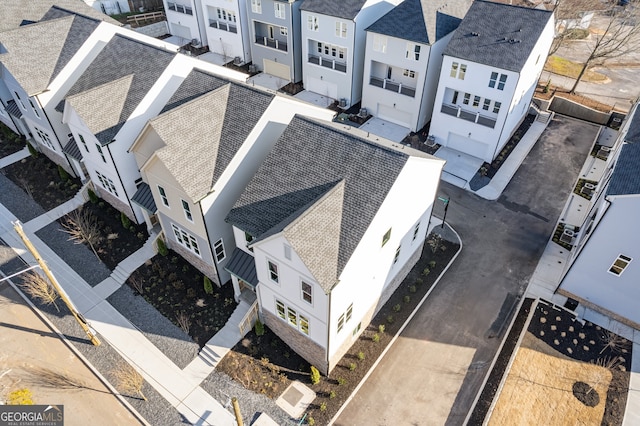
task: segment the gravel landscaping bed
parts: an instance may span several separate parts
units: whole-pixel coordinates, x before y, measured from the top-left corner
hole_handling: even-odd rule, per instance
[[[110,276],[111,272],[101,261],[97,259],[90,249],[81,244],[75,244],[69,240],[68,234],[64,232],[60,224],[55,221],[37,231],[36,235],[91,286],[95,286]]]
[[[41,207],[18,186],[4,175],[3,170],[5,169],[0,169],[0,203],[9,210],[23,223],[25,223],[45,213],[45,210]]]
[[[124,285],[107,299],[109,303],[141,331],[145,336],[149,340],[182,370],[198,355],[199,345],[192,340],[183,330],[173,324],[143,298],[135,293],[130,287]]]

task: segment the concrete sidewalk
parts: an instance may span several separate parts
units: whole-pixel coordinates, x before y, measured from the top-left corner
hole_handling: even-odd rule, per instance
[[[14,163],[23,159],[29,157],[30,154],[26,146],[23,149],[15,153],[2,158],[0,158],[0,168],[3,168]]]

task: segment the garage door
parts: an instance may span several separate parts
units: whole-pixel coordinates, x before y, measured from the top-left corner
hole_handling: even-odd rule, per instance
[[[324,81],[313,77],[308,77],[305,89],[307,90],[334,99],[338,99],[338,88],[337,84]]]
[[[186,26],[180,25],[175,23],[171,23],[171,25],[172,35],[177,36],[190,41],[192,39],[191,34],[190,28]]]
[[[265,59],[263,61],[264,72],[271,75],[280,78],[290,81],[291,79],[290,72],[290,68],[288,65]]]
[[[410,121],[411,123],[411,113],[395,108],[382,104],[378,104],[378,112],[377,117],[395,124],[406,127],[411,128]]]
[[[489,147],[488,145],[480,141],[474,140],[465,136],[460,135],[453,133],[449,133],[447,146],[451,148],[476,157],[480,158],[484,158],[487,154]]]

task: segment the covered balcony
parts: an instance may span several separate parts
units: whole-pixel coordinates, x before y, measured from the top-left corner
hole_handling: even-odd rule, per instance
[[[286,27],[281,27],[263,23],[261,22],[255,22],[255,44],[279,50],[284,52],[288,52],[288,42],[287,44],[288,30]]]
[[[461,119],[479,124],[493,129],[496,123],[496,119],[482,114],[478,111],[474,111],[470,109],[463,108],[459,105],[449,104],[445,104],[443,103],[441,107],[441,112],[448,115],[454,116]]]
[[[308,57],[308,62],[313,64],[318,65],[341,72],[346,73],[347,66],[346,62],[338,61],[334,59],[325,58],[317,55],[309,54]]]
[[[221,20],[209,19],[209,25],[210,27],[233,33],[237,33],[237,28],[236,24],[227,21]]]
[[[414,85],[418,74],[414,71],[375,61],[371,61],[371,73],[369,81],[370,85],[374,86],[410,97],[415,97],[416,90]]]
[[[415,88],[383,78],[372,76],[370,78],[370,85],[376,86],[390,91],[411,97],[415,97]]]

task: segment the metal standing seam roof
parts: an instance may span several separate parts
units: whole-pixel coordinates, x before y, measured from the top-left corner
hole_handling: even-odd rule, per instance
[[[618,157],[606,191],[606,195],[625,195],[640,194],[640,143],[624,143],[621,149]]]
[[[340,18],[353,20],[358,14],[367,1],[368,0],[304,0],[300,7],[301,10]]]
[[[156,213],[157,209],[153,196],[152,192],[148,184],[143,182],[139,185],[137,190],[131,199],[131,201],[137,204],[141,207],[148,211],[152,214]]]
[[[19,119],[23,116],[22,110],[20,109],[15,101],[15,100],[12,99],[7,102],[6,107],[6,111],[11,115]]]
[[[631,143],[640,143],[640,105],[636,109],[627,129],[627,133],[625,136],[624,141]]]
[[[215,183],[247,138],[273,99],[273,95],[261,92],[245,86],[231,82],[169,111],[150,121],[150,125],[166,144],[155,153],[180,184],[192,201],[197,202],[209,194]]]
[[[45,20],[41,22],[17,28],[0,34],[0,42],[7,51],[0,55],[0,61],[28,94],[32,96],[43,92],[75,54],[99,24],[99,21],[67,13],[56,19]]]
[[[63,152],[73,158],[79,161],[80,161],[84,158],[83,157],[79,148],[73,136],[71,136],[68,141],[66,145],[63,148]]]
[[[224,267],[228,272],[254,287],[257,286],[258,282],[257,274],[255,266],[255,260],[253,256],[238,248],[235,248],[228,262]]]
[[[116,33],[67,93],[66,98],[72,98],[73,103],[84,106],[81,118],[89,128],[99,129],[95,135],[102,145],[110,143],[115,137],[120,129],[169,64],[176,54],[126,37]],[[109,120],[103,116],[105,107],[109,107]],[[55,109],[62,111],[64,107],[64,99]],[[115,91],[112,97],[109,92],[110,87]],[[125,85],[128,85],[124,94]],[[117,108],[112,103],[117,103]]]
[[[405,0],[367,28],[367,31],[424,44],[433,44],[456,29],[472,3],[470,0]]]
[[[462,22],[455,31],[443,54],[453,57],[516,72],[521,71],[544,29],[554,14],[550,11],[514,6],[481,0],[475,0],[471,6]]]
[[[408,156],[306,118],[295,116],[231,210],[226,219],[230,223],[260,240],[281,231],[327,293],[331,290],[407,161]]]

